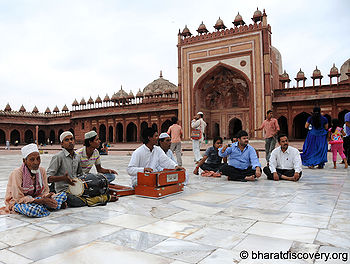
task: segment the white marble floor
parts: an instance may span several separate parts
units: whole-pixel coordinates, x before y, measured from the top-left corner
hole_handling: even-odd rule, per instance
[[[204,178],[192,174],[193,169],[192,156],[186,155],[182,157],[190,176],[190,180],[183,193],[156,200],[132,196],[123,197],[117,202],[102,207],[88,208],[70,208],[56,212],[52,212],[50,216],[40,219],[32,219],[19,215],[0,215],[0,263],[112,263],[110,262],[163,264],[198,263],[202,264],[249,263],[350,263],[350,169],[346,170],[340,164],[337,170],[332,169],[329,162],[324,170],[312,170],[304,168],[303,177],[299,183],[267,181],[264,175],[257,182],[228,182],[226,177],[218,178]],[[21,155],[4,155],[0,154],[0,206],[3,206],[8,176],[12,170],[21,164]],[[130,178],[125,174],[130,155],[116,155],[102,156],[103,167],[116,169],[119,173],[116,182],[123,185],[130,185]],[[303,253],[304,259],[281,259],[280,252]],[[45,153],[42,157],[42,166],[46,168],[52,156]],[[248,254],[248,258],[241,254],[244,250]],[[317,258],[315,254],[323,255],[323,259]],[[260,260],[255,256],[260,252]]]

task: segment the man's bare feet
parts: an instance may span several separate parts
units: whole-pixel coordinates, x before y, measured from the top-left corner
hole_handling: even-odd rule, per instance
[[[314,166],[308,166],[309,169],[314,169]]]
[[[246,175],[245,180],[250,181],[255,181],[255,175],[250,175],[252,176],[247,176]]]
[[[336,169],[338,167],[334,166],[333,169]]]

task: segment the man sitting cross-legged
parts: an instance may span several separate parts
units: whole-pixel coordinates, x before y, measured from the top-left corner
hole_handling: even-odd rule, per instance
[[[255,149],[249,145],[248,134],[246,131],[242,130],[236,134],[238,141],[232,144],[231,148],[227,145],[226,145],[219,149],[219,157],[228,157],[228,165],[224,165],[221,169],[222,174],[228,176],[228,180],[233,181],[253,181],[261,176],[261,165],[257,156]]]
[[[179,167],[176,162],[170,159],[160,147],[156,146],[158,139],[158,135],[157,131],[152,128],[148,128],[144,129],[142,133],[143,142],[144,144],[139,147],[134,151],[132,155],[127,169],[127,173],[131,176],[131,183],[134,188],[137,184],[137,172],[149,172],[156,171],[158,167],[162,167],[164,169],[182,169],[182,167]]]
[[[5,198],[5,204],[6,206],[0,209],[0,214],[6,214],[16,212],[31,217],[42,217],[47,216],[50,214],[49,210],[55,210],[66,207],[67,194],[64,192],[56,194],[52,193],[49,193],[47,178],[45,168],[39,167],[41,162],[39,151],[37,145],[32,143],[23,147],[21,150],[22,154],[23,162],[21,166],[13,171],[9,178]]]
[[[89,173],[94,164],[95,165],[97,172],[100,173],[104,174],[110,184],[113,180],[114,180],[117,173],[115,170],[102,168],[101,164],[101,160],[99,152],[97,149],[99,146],[101,142],[97,134],[93,129],[92,131],[85,133],[84,137],[85,139],[84,143],[84,147],[80,148],[81,149],[76,150],[76,154],[80,157],[82,170],[83,173]]]
[[[269,167],[265,167],[263,170],[269,180],[274,180],[278,181],[279,179],[293,181],[298,181],[302,174],[302,167],[301,157],[299,152],[296,148],[289,146],[287,136],[281,133],[278,137],[278,141],[280,146],[272,151],[270,159]]]
[[[69,185],[74,185],[77,177],[82,174],[82,171],[80,157],[74,152],[74,148],[75,142],[73,135],[70,131],[64,131],[60,136],[62,151],[52,157],[49,167],[47,170],[48,177],[48,181],[54,183],[55,188],[55,192],[68,191]],[[67,192],[67,204],[72,207],[104,205],[109,201],[113,202],[118,198],[107,194],[86,198],[81,196],[76,196]]]

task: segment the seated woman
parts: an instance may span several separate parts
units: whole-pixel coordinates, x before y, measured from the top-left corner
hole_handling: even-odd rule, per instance
[[[225,164],[221,162],[223,158],[218,155],[218,150],[221,146],[222,148],[223,139],[220,137],[215,137],[213,140],[213,146],[208,148],[205,153],[203,157],[199,162],[196,167],[193,173],[197,175],[199,174],[199,169],[200,167],[203,171],[201,175],[205,177],[221,177],[220,168]],[[224,158],[224,162],[226,163],[228,158]]]
[[[31,217],[42,217],[47,216],[50,214],[49,210],[55,210],[66,207],[67,194],[64,192],[58,194],[50,193],[49,192],[47,177],[45,169],[39,166],[41,162],[39,151],[36,144],[32,143],[23,147],[21,150],[23,159],[23,164],[12,172],[9,178],[5,198],[5,207],[0,208],[0,214],[7,214],[16,212]]]

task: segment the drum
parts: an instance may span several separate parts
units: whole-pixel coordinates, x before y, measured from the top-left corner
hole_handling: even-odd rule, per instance
[[[89,197],[93,197],[105,194],[107,194],[109,190],[108,185],[108,181],[104,175],[102,174],[96,174],[88,173],[90,174],[85,174],[76,178],[75,179],[75,184],[73,185],[69,185],[69,193],[70,193],[77,196]]]

